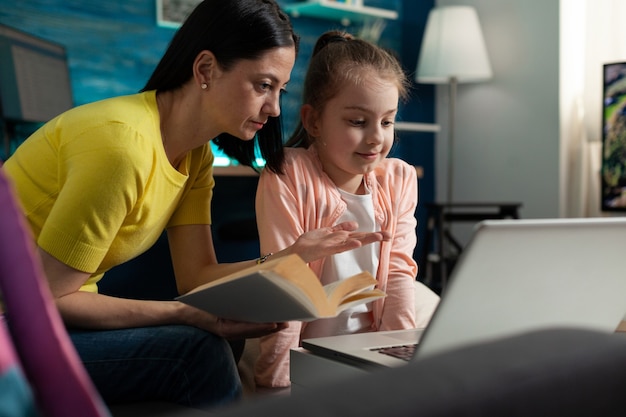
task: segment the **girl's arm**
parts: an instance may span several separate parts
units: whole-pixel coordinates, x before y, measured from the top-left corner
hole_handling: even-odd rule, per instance
[[[263,172],[259,180],[256,201],[256,211],[261,250],[270,252],[295,242],[307,226],[303,217],[302,199],[290,175],[279,175]],[[297,348],[299,344],[302,322],[290,322],[288,328],[283,331],[261,338],[259,342],[260,352],[254,367],[255,384],[263,389],[268,388],[284,388],[290,386],[289,368],[290,364],[289,356],[291,348]]]
[[[415,327],[415,283],[417,272],[417,264],[413,258],[413,254],[417,243],[416,232],[417,222],[415,216],[415,212],[417,205],[417,195],[418,185],[414,168],[402,163],[402,175],[394,175],[390,178],[387,186],[394,204],[395,222],[395,232],[391,242],[386,289],[387,296],[384,300],[384,306],[380,330],[395,330]]]

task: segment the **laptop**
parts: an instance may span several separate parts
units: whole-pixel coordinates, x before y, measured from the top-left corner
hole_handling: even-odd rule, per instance
[[[624,251],[626,236],[626,218],[586,218],[584,219],[486,220],[477,224],[469,242],[459,258],[437,308],[426,329],[390,331],[305,339],[301,345],[312,353],[366,369],[400,366],[411,360],[417,360],[451,349],[534,330],[558,327],[571,327],[592,329],[613,333],[626,314],[626,255]],[[403,358],[382,353],[380,349],[389,348],[408,357]],[[416,345],[415,351],[406,355]]]

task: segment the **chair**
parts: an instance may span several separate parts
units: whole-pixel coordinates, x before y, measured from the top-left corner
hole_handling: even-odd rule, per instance
[[[414,284],[415,288],[415,319],[417,328],[425,328],[428,324],[438,305],[441,297],[438,295],[423,283],[416,280]]]
[[[110,414],[83,366],[67,334],[44,277],[42,268],[24,218],[18,207],[11,185],[0,165],[0,292],[4,304],[7,327],[0,319],[0,357],[0,373],[7,370],[19,380],[23,372],[40,414],[45,417],[104,417]],[[26,410],[8,410],[14,413],[7,415],[30,416],[35,415]],[[24,396],[20,404],[27,406],[29,392],[20,392]],[[0,415],[4,416],[3,409],[8,403],[0,402]]]
[[[28,385],[20,365],[4,320],[0,316],[0,415],[7,417],[34,417],[38,415],[33,394]]]

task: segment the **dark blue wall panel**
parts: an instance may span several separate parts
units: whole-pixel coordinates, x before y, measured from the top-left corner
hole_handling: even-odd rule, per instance
[[[435,200],[435,167],[434,163],[435,145],[435,133],[415,133],[401,132],[398,152],[398,156],[410,163],[423,168],[424,176],[420,181],[419,188],[419,201],[417,213],[418,225],[418,245],[415,255],[420,267],[420,279],[425,271],[425,259],[426,251],[424,245],[426,238],[427,219],[426,204]],[[402,19],[401,40],[402,47],[400,56],[404,65],[414,81],[420,47],[429,11],[434,7],[434,0],[403,0],[401,15]],[[418,84],[414,82],[411,100],[402,108],[402,118],[407,121],[430,123],[435,123],[435,90],[433,85]]]

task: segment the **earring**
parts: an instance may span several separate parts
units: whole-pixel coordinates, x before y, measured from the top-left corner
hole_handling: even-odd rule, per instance
[[[203,82],[201,85],[201,87],[204,91],[205,90],[208,88],[208,84]]]

